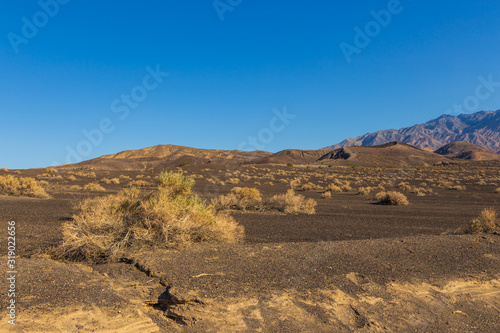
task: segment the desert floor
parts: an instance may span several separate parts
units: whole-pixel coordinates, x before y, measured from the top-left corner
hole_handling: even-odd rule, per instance
[[[144,185],[152,184],[160,170],[83,170],[59,168],[56,173],[41,169],[0,172],[43,180],[50,199],[0,196],[0,218],[5,234],[2,238],[2,260],[6,261],[7,221],[16,221],[16,244],[18,272],[16,327],[6,324],[7,290],[6,269],[2,270],[0,297],[2,319],[0,330],[26,332],[336,332],[398,332],[407,331],[440,332],[500,332],[500,237],[495,234],[470,235],[464,232],[469,222],[485,208],[494,207],[500,212],[500,163],[495,162],[463,163],[424,167],[358,167],[347,165],[318,165],[308,166],[258,165],[226,166],[213,164],[172,167],[196,178],[196,193],[208,200],[237,186],[258,188],[265,198],[286,191],[293,180],[297,193],[317,201],[316,213],[312,215],[294,215],[263,211],[230,213],[245,229],[245,241],[235,244],[199,244],[186,248],[134,253],[120,262],[93,265],[50,259],[49,250],[62,242],[61,225],[70,221],[75,203],[89,197],[116,193],[133,181],[142,180]],[[411,203],[406,206],[387,206],[375,204],[373,197],[381,188],[403,192]],[[322,194],[335,179],[340,183],[350,182],[344,191],[323,199]],[[100,182],[106,191],[90,191],[81,189],[85,184]],[[368,195],[357,195],[359,187],[374,187]],[[104,178],[121,180],[119,184],[106,184]]]

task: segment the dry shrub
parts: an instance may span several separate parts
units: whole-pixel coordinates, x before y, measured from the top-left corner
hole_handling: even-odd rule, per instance
[[[301,195],[297,195],[293,189],[289,189],[286,194],[276,195],[271,198],[270,203],[272,208],[286,213],[295,214],[299,213],[310,214],[315,214],[315,208],[317,204],[316,200],[310,199],[305,199],[305,197]]]
[[[386,191],[388,192],[383,191],[376,194],[375,198],[379,204],[390,205],[408,205],[409,203],[406,196],[403,194],[399,192],[391,191]]]
[[[150,182],[140,179],[141,180],[137,180],[130,182],[128,185],[127,183],[127,187],[145,187],[152,186],[154,185]]]
[[[132,178],[126,175],[121,175],[120,174],[119,179],[125,181],[130,181],[131,179]]]
[[[166,181],[158,185],[155,191],[144,195],[136,188],[126,189],[116,195],[87,199],[78,205],[72,222],[63,225],[63,244],[54,252],[58,257],[80,261],[103,262],[128,257],[139,250],[161,248],[177,248],[200,242],[234,242],[243,238],[244,230],[228,214],[218,214],[213,206],[208,205],[192,192],[192,181],[185,181],[175,174],[164,172],[158,178]],[[180,180],[180,182],[171,181],[174,179]]]
[[[498,223],[498,219],[496,211],[492,208],[483,209],[479,216],[471,221],[469,225],[468,232],[474,234],[484,232],[492,232],[500,226]]]
[[[56,169],[53,167],[48,167],[50,168],[46,168],[45,171],[49,173],[56,173],[58,172],[57,169]]]
[[[70,181],[75,181],[78,179],[73,175],[68,175],[66,178]]]
[[[19,196],[23,196],[43,198],[48,198],[49,196],[41,185],[33,178],[25,177],[17,178],[11,175],[4,176],[0,176],[0,195]]]
[[[500,187],[499,187],[495,189],[495,193],[500,193]]]
[[[293,189],[300,187],[301,183],[301,180],[299,179],[294,179],[290,181],[290,188]]]
[[[242,210],[253,209],[257,209],[261,208],[262,204],[262,196],[259,190],[255,188],[243,187],[234,187],[228,195],[222,195],[212,200],[212,205],[220,210],[227,209],[235,209]]]
[[[405,191],[410,191],[412,190],[412,186],[407,182],[400,182],[398,185],[398,188],[399,186],[400,190]]]
[[[332,183],[327,186],[327,190],[333,193],[338,193],[342,192],[342,188],[341,187],[337,185]]]
[[[358,190],[357,195],[368,195],[371,191],[371,187],[360,187]]]
[[[330,191],[326,191],[322,193],[322,197],[325,198],[329,198],[333,195],[332,194]]]
[[[227,180],[227,183],[233,184],[237,185],[235,184],[239,184],[240,180],[241,179],[235,178],[229,178],[231,179]]]
[[[450,186],[446,189],[451,190],[464,191],[466,190],[466,186],[462,185],[452,185],[454,186]]]
[[[74,174],[77,176],[89,178],[95,178],[97,177],[94,171],[87,172],[81,171],[78,172]]]
[[[345,182],[347,183],[345,184],[341,187],[342,192],[350,192],[352,191],[352,187],[349,184],[349,182]]]
[[[110,179],[108,178],[104,178],[100,180],[99,183],[110,184],[120,184],[120,180],[118,178],[114,178]]]
[[[77,185],[73,185],[69,187],[69,190],[74,191],[79,191],[83,190],[82,186]]]
[[[7,168],[1,168],[0,171],[4,172],[8,172],[10,170]]]
[[[106,189],[102,186],[96,183],[89,183],[83,186],[83,190],[92,191],[106,191]]]
[[[309,182],[307,183],[302,185],[301,188],[304,191],[310,191],[322,189],[320,188],[322,187],[311,182]]]

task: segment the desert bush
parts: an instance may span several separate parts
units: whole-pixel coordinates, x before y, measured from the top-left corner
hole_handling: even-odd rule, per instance
[[[495,189],[495,193],[500,193],[500,187],[499,187]]]
[[[342,191],[341,187],[333,183],[327,186],[327,190],[333,193],[338,193],[342,192]]]
[[[4,172],[8,172],[10,170],[7,168],[0,168],[0,171]]]
[[[48,167],[50,168],[46,168],[45,171],[49,173],[56,173],[58,172],[57,169],[56,169],[53,167]]]
[[[176,192],[172,194],[176,197],[179,196],[188,196],[192,194],[192,188],[195,182],[191,177],[187,177],[180,173],[168,172],[162,172],[156,179],[157,186],[160,188],[166,188],[171,190]]]
[[[49,197],[41,185],[33,178],[25,177],[17,178],[11,175],[4,176],[0,176],[0,195],[17,196],[25,196],[32,197],[45,198]]]
[[[119,178],[119,180],[126,181],[130,181],[131,179],[132,178],[126,175],[120,175]]]
[[[491,232],[500,226],[498,223],[498,219],[496,211],[492,208],[483,209],[479,216],[471,221],[467,231],[474,234],[484,232]]]
[[[330,191],[326,191],[322,193],[322,197],[325,198],[329,198],[333,195],[332,194]]]
[[[38,179],[57,180],[55,181],[62,180],[63,180],[63,177],[61,175],[57,175],[46,173],[36,176],[37,178]]]
[[[78,204],[72,222],[63,225],[63,243],[55,252],[57,257],[80,261],[103,262],[128,257],[139,250],[161,248],[177,248],[200,242],[234,242],[243,238],[244,230],[229,215],[217,212],[213,206],[208,205],[192,192],[193,182],[189,179],[181,179],[178,174],[163,172],[158,179],[158,187],[151,193],[143,194],[136,188],[126,189],[118,194],[88,199]]]
[[[79,191],[83,190],[83,187],[78,185],[73,185],[69,187],[69,190],[74,191]]]
[[[191,161],[186,160],[180,161],[179,167],[180,166],[182,167],[185,166],[189,166],[191,165]]]
[[[388,192],[383,191],[376,194],[375,198],[379,204],[390,205],[408,205],[409,203],[406,196],[403,194],[399,192],[391,191],[386,191]]]
[[[84,172],[85,171],[80,171],[74,174],[77,176],[89,178],[95,178],[97,177],[94,171]]]
[[[68,175],[66,178],[70,181],[75,181],[78,179],[73,175]]]
[[[350,192],[352,191],[352,187],[349,184],[349,182],[345,182],[347,183],[345,184],[341,187],[341,191],[344,192]]]
[[[371,191],[371,187],[360,187],[358,190],[357,195],[368,195]]]
[[[262,205],[262,196],[259,190],[255,188],[243,187],[234,187],[228,195],[222,195],[212,200],[212,205],[216,208],[220,210],[227,209],[236,209],[240,210],[253,209],[259,209]]]
[[[227,180],[227,183],[234,184],[234,185],[239,184],[240,180],[241,179],[235,178],[229,178],[231,179]]]
[[[146,187],[153,186],[153,183],[141,179],[133,181],[128,184],[127,183],[127,187]]]
[[[301,188],[304,191],[310,191],[315,190],[320,188],[321,187],[313,183],[309,182],[307,183],[302,185]]]
[[[299,213],[310,214],[314,214],[317,203],[314,199],[305,199],[305,197],[301,195],[297,195],[293,189],[289,189],[285,194],[276,195],[271,198],[270,203],[272,208],[286,213],[296,214]]]
[[[83,186],[83,190],[92,191],[106,191],[106,189],[102,186],[97,183],[89,183]]]
[[[289,167],[293,167],[294,165],[291,163],[287,163],[288,168]]]
[[[99,183],[110,184],[120,184],[120,180],[118,178],[114,178],[110,179],[108,178],[104,178],[100,180]]]
[[[446,189],[451,190],[464,191],[466,190],[466,186],[462,185],[452,185],[454,186],[450,186]]]
[[[294,179],[290,181],[290,188],[293,189],[297,188],[301,186],[301,180],[299,179]]]

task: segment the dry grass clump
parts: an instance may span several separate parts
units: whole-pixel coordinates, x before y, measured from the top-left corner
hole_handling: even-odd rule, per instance
[[[495,193],[500,193],[500,187],[499,187],[495,189]]]
[[[360,187],[357,192],[356,194],[359,195],[367,195],[371,192],[372,188],[370,187]]]
[[[51,173],[58,173],[57,169],[56,169],[53,167],[49,167],[45,169],[46,172]]]
[[[307,183],[302,185],[301,188],[304,191],[310,191],[317,190],[321,190],[321,186],[319,185],[317,185],[311,182],[309,182]]]
[[[97,183],[89,183],[83,186],[83,190],[92,191],[106,191],[106,189],[102,186]]]
[[[383,191],[376,194],[375,198],[379,204],[390,205],[408,205],[409,203],[406,196],[403,194],[399,192],[391,191],[386,191],[388,192]]]
[[[83,190],[83,187],[78,185],[73,185],[69,187],[69,190],[74,191],[79,191]]]
[[[332,193],[338,193],[342,192],[342,188],[341,187],[337,185],[332,183],[327,186],[327,190],[331,192]]]
[[[102,178],[99,182],[99,183],[110,184],[120,184],[120,180],[117,178],[111,178],[113,179],[106,178]]]
[[[450,186],[446,189],[451,190],[464,191],[466,190],[466,186],[462,185],[454,185]]]
[[[254,209],[252,210],[258,209],[262,207],[262,196],[259,190],[255,188],[243,187],[234,187],[228,195],[222,195],[212,200],[212,205],[220,210],[227,209],[234,209],[241,210]]]
[[[77,176],[89,178],[95,178],[97,177],[94,171],[84,172],[85,171],[80,171],[74,174]]]
[[[234,184],[239,184],[240,180],[241,179],[235,178],[229,178],[231,179],[227,180],[227,183]]]
[[[322,198],[330,198],[332,195],[333,194],[329,191],[326,191],[322,193]]]
[[[177,248],[200,242],[234,242],[242,238],[244,231],[228,214],[218,214],[213,206],[208,205],[192,192],[192,182],[179,174],[165,172],[160,175],[156,190],[148,194],[141,194],[137,188],[127,189],[116,195],[87,199],[78,205],[72,222],[63,225],[63,244],[54,252],[58,257],[80,261],[103,262],[128,257],[135,252],[145,249],[166,248]]]
[[[292,189],[299,188],[301,185],[301,180],[296,178],[296,179],[291,180],[290,183],[290,188]]]
[[[0,171],[4,172],[8,172],[10,170],[7,168],[0,168]]]
[[[271,207],[278,210],[286,213],[295,214],[301,213],[308,214],[315,214],[315,208],[317,204],[316,200],[310,199],[305,199],[305,197],[301,195],[297,195],[293,189],[289,189],[286,194],[282,194],[273,196],[270,201]]]
[[[25,177],[17,178],[11,175],[7,175],[5,176],[0,176],[0,195],[17,196],[23,196],[43,198],[48,198],[49,196],[41,185],[33,178]]]
[[[144,187],[153,186],[153,184],[152,183],[145,180],[139,179],[141,180],[137,180],[130,182],[131,183],[127,184],[127,187]]]
[[[70,181],[75,181],[78,179],[73,175],[68,175],[66,178]]]
[[[496,211],[492,208],[486,208],[481,212],[479,216],[471,221],[468,228],[467,232],[474,234],[485,232],[492,232],[500,226],[497,215]]]
[[[119,178],[119,180],[126,181],[130,181],[131,179],[132,178],[126,175],[120,175]]]

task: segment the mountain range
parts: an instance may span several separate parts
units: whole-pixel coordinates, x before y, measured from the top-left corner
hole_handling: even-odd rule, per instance
[[[460,141],[471,143],[495,153],[500,153],[500,110],[495,111],[483,111],[472,114],[462,114],[457,116],[451,115],[443,115],[436,119],[423,123],[397,130],[395,129],[383,130],[367,134],[354,138],[347,139],[337,144],[322,149],[333,149],[354,146],[374,146],[396,141],[401,142],[424,149],[435,151],[441,147],[453,142]]]

